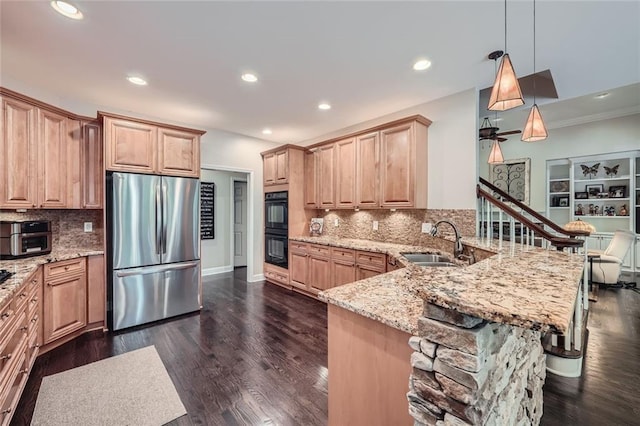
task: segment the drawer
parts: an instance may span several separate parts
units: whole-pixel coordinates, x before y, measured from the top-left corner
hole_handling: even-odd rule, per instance
[[[0,350],[0,383],[5,384],[7,381],[7,377],[11,376],[12,369],[15,367],[16,361],[25,350],[27,338],[28,325],[27,324],[26,315],[23,311],[18,320],[12,328],[12,332],[5,344]]]
[[[336,248],[335,247],[331,249],[331,254],[332,260],[337,260],[354,261],[355,259],[355,250],[350,249]]]
[[[9,336],[14,330],[13,326],[17,318],[15,308],[15,304],[12,302],[8,302],[0,311],[0,351],[2,348],[10,336]]]
[[[360,264],[367,265],[375,266],[382,269],[383,271],[386,270],[386,254],[361,251],[356,251],[356,263]]]
[[[27,284],[28,288],[38,288],[40,283],[42,282],[43,276],[43,269],[42,267],[38,267],[25,281]]]
[[[285,285],[289,285],[289,276],[285,269],[274,267],[265,263],[264,271],[265,279],[273,282],[277,282]]]
[[[32,318],[34,314],[38,312],[40,305],[41,301],[40,290],[37,286],[30,291],[27,302],[27,312],[28,318]]]
[[[27,354],[27,365],[30,370],[34,363],[36,358],[39,351],[39,346],[37,343],[37,334],[32,335],[34,336],[29,335],[28,340],[28,345],[26,350]]]
[[[305,254],[307,253],[307,243],[292,241],[290,239],[288,248],[290,252],[295,252]]]
[[[307,251],[309,255],[314,256],[326,257],[330,257],[330,253],[331,251],[330,247],[321,245],[313,244],[309,244]]]
[[[19,313],[26,310],[27,303],[29,299],[30,290],[27,285],[23,285],[13,296],[13,302],[16,313]]]
[[[44,265],[44,279],[48,281],[55,278],[70,275],[74,275],[86,272],[86,261],[85,257],[56,262]]]
[[[8,425],[16,409],[22,392],[26,384],[28,378],[29,368],[27,357],[26,345],[23,345],[22,352],[16,357],[16,361],[12,366],[10,374],[2,381],[2,389],[0,393],[0,420],[2,425]]]

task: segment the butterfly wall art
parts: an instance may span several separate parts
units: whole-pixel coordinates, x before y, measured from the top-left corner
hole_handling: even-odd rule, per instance
[[[612,177],[616,176],[618,171],[619,165],[616,165],[612,167],[603,166],[605,170],[607,177]]]
[[[600,164],[601,163],[597,163],[592,166],[582,165],[580,165],[582,169],[583,174],[586,178],[587,175],[591,179],[592,177],[597,175]]]

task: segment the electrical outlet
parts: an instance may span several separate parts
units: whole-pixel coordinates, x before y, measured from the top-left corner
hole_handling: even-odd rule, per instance
[[[339,226],[339,219],[337,218],[335,219],[334,220],[334,226],[337,227]]]
[[[84,222],[84,232],[92,232],[93,230],[92,222]]]
[[[378,225],[379,225],[378,221],[373,221],[372,225],[372,229],[375,231],[379,230],[378,229]]]
[[[430,223],[422,223],[422,227],[421,229],[422,233],[430,233],[433,227],[434,226]]]

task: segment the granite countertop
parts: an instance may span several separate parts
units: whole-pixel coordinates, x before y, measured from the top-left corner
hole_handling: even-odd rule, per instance
[[[60,248],[54,250],[49,254],[12,260],[0,260],[0,269],[4,269],[14,273],[9,279],[0,284],[0,308],[4,307],[23,283],[26,278],[40,265],[53,262],[94,255],[99,255],[104,254],[103,248],[78,248],[68,249]]]
[[[319,294],[320,299],[378,321],[411,334],[416,334],[418,319],[421,315],[424,301],[495,322],[544,331],[566,332],[571,319],[584,264],[584,256],[532,247],[476,238],[462,238],[465,245],[493,252],[495,255],[471,265],[454,268],[438,268],[417,266],[403,259],[400,253],[407,252],[442,253],[437,250],[427,247],[408,246],[364,240],[339,239],[327,237],[292,237],[293,240],[371,251],[383,252],[399,260],[405,268],[327,290]]]

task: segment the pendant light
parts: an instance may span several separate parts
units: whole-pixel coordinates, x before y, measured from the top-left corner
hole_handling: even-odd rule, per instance
[[[521,91],[520,86],[507,51],[507,5],[505,0],[505,52],[502,57],[500,66],[496,76],[494,84],[491,93],[488,105],[488,110],[505,111],[517,107],[524,104],[524,100]]]
[[[541,114],[536,103],[536,64],[535,60],[536,56],[536,15],[535,10],[536,12],[535,0],[533,0],[533,65],[534,69],[533,78],[533,87],[534,103],[531,109],[522,134],[521,140],[527,142],[533,142],[547,139],[548,133]]]
[[[491,164],[495,164],[502,163],[504,160],[502,152],[498,140],[493,140],[493,141],[490,154],[488,159],[488,163]]]

